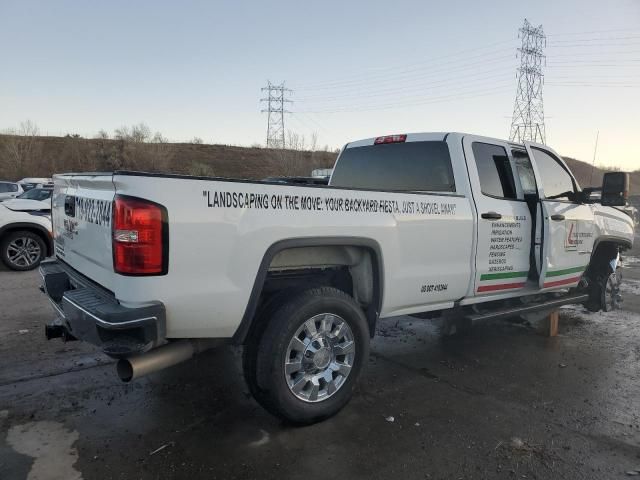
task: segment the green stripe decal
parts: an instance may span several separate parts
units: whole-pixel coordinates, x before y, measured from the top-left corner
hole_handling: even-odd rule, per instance
[[[581,272],[585,270],[586,269],[586,265],[582,266],[565,269],[547,272],[546,275],[547,277],[551,277],[564,275]]]
[[[488,280],[492,280],[512,278],[520,278],[528,276],[528,272],[506,272],[502,273],[482,274],[480,278],[481,281]]]

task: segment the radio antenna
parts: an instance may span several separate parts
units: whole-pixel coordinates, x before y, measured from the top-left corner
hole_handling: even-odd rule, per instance
[[[594,175],[596,156],[598,143],[599,133],[599,129],[597,132],[594,150],[594,152],[592,164],[591,178],[590,179],[589,185],[593,185],[593,173]]]

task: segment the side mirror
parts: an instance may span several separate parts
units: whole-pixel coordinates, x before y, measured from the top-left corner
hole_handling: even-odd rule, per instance
[[[604,174],[603,179],[601,203],[604,206],[624,206],[627,204],[627,200],[629,189],[629,174],[625,172],[608,172]]]

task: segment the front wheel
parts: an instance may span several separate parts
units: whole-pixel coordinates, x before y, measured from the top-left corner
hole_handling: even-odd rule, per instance
[[[359,305],[346,293],[331,287],[322,287],[304,291],[281,302],[271,310],[270,318],[260,319],[268,322],[262,333],[245,347],[255,353],[244,358],[254,358],[255,365],[245,368],[245,376],[258,402],[270,412],[293,423],[308,424],[323,420],[337,413],[351,398],[358,376],[367,362],[369,351],[369,331],[366,319]]]
[[[620,308],[622,301],[622,296],[620,292],[620,286],[622,282],[622,273],[620,268],[617,268],[615,272],[610,271],[606,274],[598,278],[596,282],[592,285],[590,293],[590,300],[584,305],[587,309],[593,312],[601,311],[608,312]]]
[[[42,239],[35,233],[28,231],[18,231],[8,234],[0,243],[0,257],[5,265],[10,269],[20,271],[24,271],[31,270],[37,267],[46,255],[46,246]]]

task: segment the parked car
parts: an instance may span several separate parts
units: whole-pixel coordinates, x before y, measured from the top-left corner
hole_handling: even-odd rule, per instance
[[[23,188],[17,183],[0,181],[0,202],[2,202],[9,199],[14,198],[23,193]]]
[[[2,204],[7,207],[14,210],[33,211],[45,211],[50,212],[51,208],[51,196],[53,191],[53,187],[41,187],[39,188],[34,188],[24,192],[14,199],[7,200]]]
[[[589,203],[563,159],[549,147],[457,133],[422,133],[378,137],[349,143],[340,154],[327,187],[130,172],[57,175],[54,180],[53,211],[56,259],[41,264],[44,288],[59,319],[46,327],[48,337],[76,338],[100,346],[105,353],[120,359],[116,371],[125,382],[185,360],[222,339],[244,346],[243,368],[246,381],[256,400],[274,414],[296,423],[314,423],[335,414],[349,401],[361,370],[367,366],[370,341],[379,317],[443,315],[446,331],[468,329],[472,322],[554,309],[563,304],[582,304],[592,311],[615,309],[620,299],[616,270],[620,251],[633,247],[633,224],[629,216],[613,207],[626,204],[629,176],[621,172],[605,173],[600,204]]]
[[[10,269],[20,271],[32,270],[40,264],[42,260],[53,254],[53,245],[50,209],[41,209],[38,205],[35,210],[32,204],[19,203],[11,205],[11,202],[30,202],[34,200],[24,200],[15,199],[0,204],[0,260]]]
[[[51,186],[53,185],[53,181],[51,178],[33,177],[28,177],[20,180],[17,184],[20,184],[24,191],[27,191],[34,188],[38,187]]]

